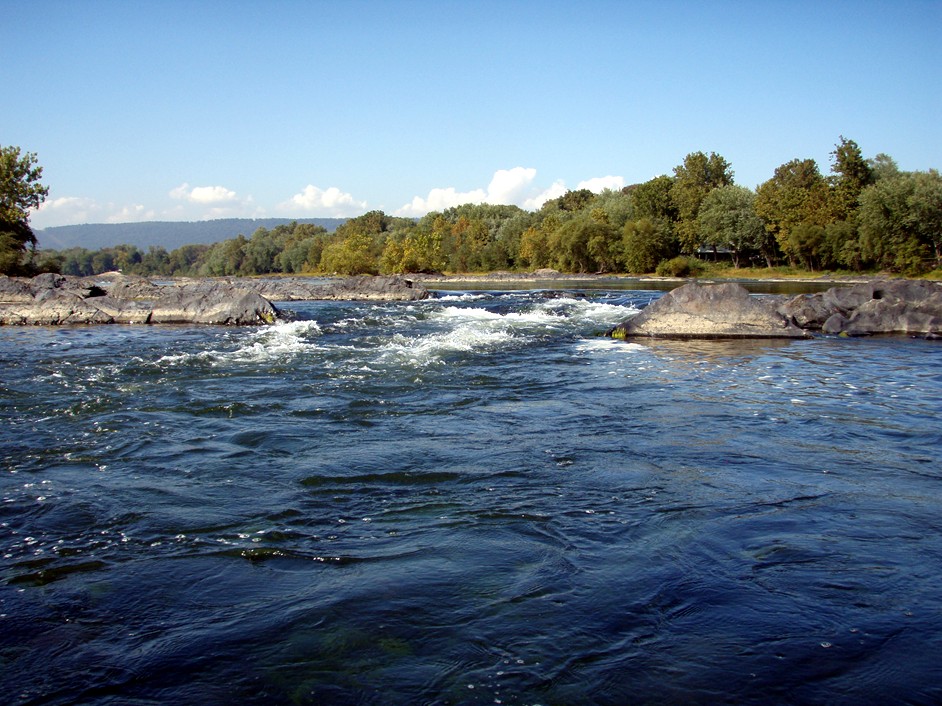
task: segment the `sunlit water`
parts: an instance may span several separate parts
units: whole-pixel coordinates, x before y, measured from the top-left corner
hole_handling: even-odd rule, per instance
[[[0,329],[0,704],[491,704],[938,703],[942,696],[942,345],[900,338],[786,342],[620,342],[596,336],[660,294],[653,292],[515,293],[442,292],[444,298],[413,304],[310,303],[291,305],[300,320],[268,328],[130,327]]]

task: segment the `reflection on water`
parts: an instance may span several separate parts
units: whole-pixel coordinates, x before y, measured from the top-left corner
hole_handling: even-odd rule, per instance
[[[669,356],[673,358],[688,359],[719,359],[717,360],[743,358],[750,359],[807,343],[806,339],[721,339],[703,340],[699,339],[683,340],[678,339],[637,337],[631,339],[631,342],[650,349],[652,354]]]

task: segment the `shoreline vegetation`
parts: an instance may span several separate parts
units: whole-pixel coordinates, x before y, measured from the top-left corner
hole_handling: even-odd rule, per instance
[[[19,228],[17,237],[0,242],[8,252],[0,260],[0,273],[28,275],[49,271],[79,277],[116,270],[143,277],[290,275],[409,275],[521,273],[552,269],[567,275],[641,276],[746,279],[849,278],[883,275],[942,279],[942,177],[937,170],[906,172],[884,153],[866,160],[856,142],[841,137],[832,154],[831,174],[823,175],[813,159],[793,159],[779,166],[769,179],[754,189],[735,184],[732,165],[718,153],[692,152],[670,174],[615,190],[571,190],[531,211],[512,205],[465,203],[415,219],[372,211],[340,223],[332,233],[320,225],[295,221],[210,244],[185,245],[170,251],[153,245],[144,252],[133,245],[119,245],[94,251],[79,247],[59,251],[38,249],[28,225],[29,210],[44,198],[45,188],[32,183],[32,196],[7,219]],[[25,180],[37,180],[42,170],[35,168]],[[34,165],[36,155],[26,154],[26,166]]]

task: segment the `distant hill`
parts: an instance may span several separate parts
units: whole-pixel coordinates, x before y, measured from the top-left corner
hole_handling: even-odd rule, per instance
[[[348,219],[340,218],[320,218],[298,219],[279,218],[249,219],[233,218],[191,222],[158,221],[114,224],[89,224],[53,227],[34,231],[41,248],[60,250],[75,247],[81,247],[92,250],[124,244],[129,244],[145,250],[151,246],[161,246],[169,251],[188,244],[210,244],[242,235],[249,237],[260,227],[268,229],[294,221],[321,225],[331,232]]]

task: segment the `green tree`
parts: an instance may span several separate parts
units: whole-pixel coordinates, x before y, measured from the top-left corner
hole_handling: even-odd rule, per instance
[[[868,166],[870,167],[874,182],[884,179],[898,176],[900,171],[896,162],[892,157],[884,153],[880,153],[868,161]]]
[[[281,249],[278,236],[275,231],[268,231],[265,227],[260,227],[253,234],[244,247],[244,256],[240,268],[240,274],[247,275],[259,275],[278,271],[276,264],[276,258]]]
[[[934,169],[927,172],[904,173],[894,177],[882,179],[862,192],[860,198],[859,226],[862,257],[880,267],[910,275],[915,275],[942,264],[942,178]]]
[[[672,228],[678,217],[678,213],[671,195],[675,179],[667,175],[661,175],[641,184],[628,187],[632,203],[632,218],[636,220],[645,218],[666,223]]]
[[[210,246],[203,244],[188,244],[175,249],[169,253],[169,265],[170,273],[176,275],[190,275],[195,274],[203,257],[204,257]]]
[[[847,220],[853,217],[857,209],[860,192],[874,182],[873,170],[864,158],[858,145],[852,140],[848,140],[841,136],[840,141],[831,154],[833,163],[831,170],[833,174],[831,178],[831,211],[835,220]]]
[[[232,276],[240,274],[245,254],[245,248],[248,242],[244,235],[240,234],[235,238],[219,242],[211,246],[204,259],[199,274],[206,276]]]
[[[0,144],[0,273],[16,274],[24,270],[23,257],[29,247],[35,248],[36,239],[29,224],[30,210],[38,208],[48,195],[48,188],[41,184],[42,166],[37,166],[36,153],[22,153],[19,147],[4,147]]]
[[[698,215],[699,229],[704,238],[705,244],[715,247],[728,249],[732,256],[734,267],[739,267],[742,258],[761,253],[765,256],[768,265],[771,260],[770,245],[763,222],[755,212],[755,194],[749,189],[736,185],[726,185],[713,190],[703,200]]]
[[[150,246],[147,252],[143,256],[140,265],[144,272],[150,275],[170,275],[170,262],[169,255],[165,248],[158,246]]]
[[[623,229],[625,223],[633,217],[633,199],[628,189],[614,190],[606,189],[597,195],[592,204],[593,212],[600,211],[604,212],[608,223],[619,232]]]
[[[733,172],[729,163],[721,156],[712,152],[708,156],[702,152],[687,154],[682,164],[674,168],[674,181],[671,187],[670,194],[679,219],[675,230],[679,239],[682,252],[694,254],[702,243],[702,237],[699,231],[698,213],[702,202],[713,189],[733,183]]]
[[[521,234],[520,244],[518,251],[518,260],[524,268],[538,269],[548,267],[550,263],[550,253],[547,233],[540,226],[532,225]]]
[[[646,216],[637,220],[626,222],[623,231],[623,245],[624,263],[628,272],[639,274],[654,272],[659,263],[672,257],[677,254],[677,243],[666,222]]]
[[[326,228],[312,224],[294,224],[285,240],[282,249],[275,258],[276,267],[279,271],[287,273],[299,273],[315,270],[320,261],[323,249],[328,239]]]
[[[773,177],[759,186],[756,193],[755,206],[756,213],[764,220],[766,229],[776,240],[780,248],[792,263],[810,256],[797,250],[798,244],[807,240],[790,238],[792,230],[801,224],[825,227],[831,220],[828,185],[813,159],[794,159],[778,167]],[[816,257],[816,253],[812,253],[810,257]]]
[[[587,214],[581,214],[564,222],[549,235],[549,245],[556,268],[564,272],[585,273],[599,271],[601,264],[594,253],[608,249],[607,243],[614,240],[615,234],[609,225],[600,223]]]
[[[329,244],[322,251],[320,266],[320,271],[347,275],[368,274],[376,274],[378,270],[377,258],[372,254],[373,244],[373,237],[365,233],[352,233],[340,241]]]
[[[548,201],[543,205],[543,209],[556,209],[564,211],[573,212],[584,210],[595,200],[596,196],[590,189],[580,189],[578,190],[569,190],[563,195],[555,199]]]

